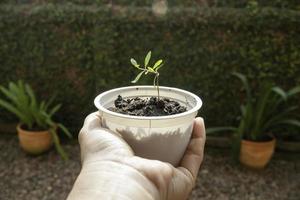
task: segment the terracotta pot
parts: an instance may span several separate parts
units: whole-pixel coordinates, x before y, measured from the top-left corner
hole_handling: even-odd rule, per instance
[[[263,168],[267,165],[271,158],[274,152],[276,141],[274,137],[272,140],[265,142],[257,142],[245,140],[242,140],[241,144],[240,155],[240,162],[244,165],[251,168],[255,168],[258,169]]]
[[[17,127],[17,129],[20,145],[24,151],[25,150],[28,153],[33,154],[35,155],[40,154],[48,150],[49,150],[53,143],[51,134],[49,130],[43,131],[29,131],[22,129],[20,123]]]

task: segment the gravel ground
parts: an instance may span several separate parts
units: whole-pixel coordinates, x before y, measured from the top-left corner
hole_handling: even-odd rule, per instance
[[[198,177],[196,187],[191,196],[190,200],[202,199],[219,200],[235,199],[256,200],[269,200],[278,199],[298,200],[300,196],[300,158],[299,154],[290,155],[282,153],[277,153],[275,157],[267,168],[262,171],[252,171],[232,163],[228,150],[216,149],[207,148],[203,165]],[[64,145],[70,156],[69,162],[62,162],[54,150],[38,157],[29,156],[22,152],[18,145],[17,136],[5,134],[0,134],[0,200],[15,200],[19,199],[26,200],[60,200],[65,199],[71,188],[80,169],[79,150],[77,143],[75,141]]]

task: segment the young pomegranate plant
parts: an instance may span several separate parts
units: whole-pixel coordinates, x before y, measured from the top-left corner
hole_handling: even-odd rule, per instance
[[[158,96],[158,100],[160,99],[159,88],[159,74],[158,70],[163,66],[163,60],[161,59],[157,60],[153,66],[151,67],[149,63],[151,58],[151,51],[149,51],[146,56],[144,60],[144,66],[141,66],[141,65],[137,63],[137,61],[133,58],[130,59],[132,65],[136,68],[141,71],[135,78],[132,82],[131,80],[132,83],[137,83],[139,79],[140,79],[142,75],[153,74],[154,74],[153,84],[157,89]]]

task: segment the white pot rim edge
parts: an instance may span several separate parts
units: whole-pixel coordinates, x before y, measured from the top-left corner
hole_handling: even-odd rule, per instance
[[[118,113],[109,110],[104,107],[100,104],[100,99],[108,93],[113,92],[120,91],[126,89],[137,89],[135,88],[144,89],[152,88],[155,86],[146,86],[139,85],[135,86],[130,86],[117,88],[106,91],[98,95],[94,100],[94,105],[101,111],[109,114],[114,116],[128,119],[145,120],[157,120],[170,119],[179,118],[193,113],[198,111],[201,108],[202,104],[202,100],[196,95],[192,93],[185,90],[172,87],[160,86],[159,87],[166,90],[170,89],[171,90],[180,92],[192,97],[196,100],[196,106],[195,106],[191,109],[185,112],[177,114],[165,116],[135,116]]]

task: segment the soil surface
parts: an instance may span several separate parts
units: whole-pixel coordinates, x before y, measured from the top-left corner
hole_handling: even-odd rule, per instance
[[[182,113],[186,111],[188,109],[187,108],[181,105],[176,101],[171,100],[167,98],[161,98],[159,101],[157,97],[152,97],[143,99],[138,97],[134,98],[123,98],[123,97],[119,95],[115,101],[114,103],[115,107],[107,108],[110,110],[118,113],[131,115],[136,116],[164,116]]]
[[[205,157],[198,176],[195,188],[192,193],[189,200],[284,200],[298,200],[300,195],[300,163],[299,154],[276,153],[270,164],[263,171],[252,171],[232,162],[230,155],[230,150],[206,148]],[[70,191],[75,180],[80,170],[80,161],[79,144],[75,141],[63,145],[70,156],[70,160],[66,162],[62,161],[54,150],[54,149],[38,157],[34,157],[27,155],[20,149],[16,134],[6,134],[0,133],[0,200],[64,200]]]
[[[26,131],[31,131],[35,132],[35,131],[39,132],[42,131],[46,131],[50,129],[48,128],[42,128],[37,125],[38,124],[33,124],[32,128],[29,128],[27,125],[23,124],[21,125],[21,129],[22,129]]]

